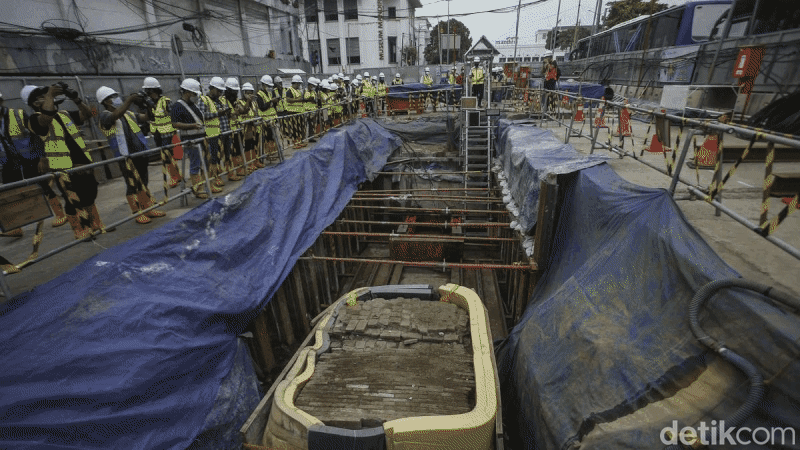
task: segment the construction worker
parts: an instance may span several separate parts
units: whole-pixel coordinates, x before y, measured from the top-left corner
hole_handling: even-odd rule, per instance
[[[352,83],[352,105],[351,103],[353,117],[357,117],[360,107],[362,103],[362,95],[363,91],[362,84],[362,79],[361,75],[356,75],[356,76]]]
[[[481,107],[484,94],[484,88],[485,74],[480,64],[480,57],[475,57],[473,61],[473,66],[469,75],[472,86],[472,96],[477,97],[477,103],[479,108]]]
[[[385,77],[384,73],[380,72],[378,78],[376,86],[376,97],[379,103],[379,111],[384,114],[386,109],[386,104],[388,92],[388,87],[386,84]]]
[[[130,95],[123,101],[117,92],[107,86],[101,86],[96,92],[97,101],[104,108],[99,114],[98,119],[99,127],[108,139],[109,145],[115,157],[128,156],[148,150],[146,139],[137,122],[147,120],[147,114],[136,114],[129,109],[135,103],[142,103],[142,98],[137,94]],[[152,206],[154,202],[147,187],[149,179],[148,168],[148,157],[127,158],[119,163],[122,172],[126,182],[126,198],[133,214],[137,214],[136,222],[140,224],[150,223],[152,218],[164,217],[166,213],[154,209],[144,214],[138,214],[143,210]]]
[[[222,172],[227,172],[228,181],[231,182],[240,180],[233,169],[232,161],[233,153],[231,119],[233,112],[233,103],[227,99],[228,88],[224,80],[220,77],[212,77],[210,84],[218,93],[216,97],[211,96],[219,113],[220,133],[219,138],[219,143],[221,151],[220,155],[225,159],[224,164],[220,162],[217,166],[217,179]],[[234,90],[234,102],[237,93]]]
[[[249,160],[253,158],[253,153],[257,145],[256,134],[257,125],[254,122],[244,123],[257,117],[256,105],[254,101],[256,97],[254,87],[249,83],[244,83],[241,88],[242,98],[237,100],[234,106],[237,114],[238,122],[243,128],[243,141],[245,158]],[[239,175],[244,175],[249,171],[244,160],[238,163],[243,166],[239,171]]]
[[[395,78],[393,79],[391,84],[394,85],[400,85],[404,84],[403,80],[400,73],[396,73]]]
[[[40,159],[38,172],[64,171],[93,163],[79,128],[92,114],[77,92],[69,88],[64,81],[47,87],[29,85],[22,88],[21,94],[22,100],[35,111],[30,117],[28,124],[30,130],[42,139],[46,156]],[[76,239],[84,239],[90,236],[93,231],[112,231],[105,228],[95,204],[98,184],[92,171],[86,170],[58,176],[57,184],[65,200],[65,212]],[[59,111],[62,94],[72,100],[78,108],[78,111]]]
[[[368,72],[364,72],[364,75],[362,87],[362,94],[365,98],[365,113],[368,115],[374,114],[376,90],[373,80],[370,76]]]
[[[314,77],[309,77],[308,82],[308,87],[304,94],[304,113],[305,111],[308,125],[308,130],[309,142],[316,142],[315,135],[320,134],[317,128],[319,124],[318,111],[318,101],[319,101],[317,89],[320,83],[320,80]]]
[[[433,83],[433,79],[430,74],[430,70],[427,66],[424,71],[424,75],[420,78],[420,83],[424,84],[429,90]],[[436,103],[432,94],[426,92],[423,97],[423,103],[424,107],[428,107],[427,106],[428,101],[430,101],[433,107],[434,113],[436,110]]]
[[[236,106],[239,101],[240,86],[238,80],[234,77],[230,77],[225,80],[225,92],[224,97],[232,109],[230,116],[230,126],[234,133],[230,135],[231,147],[231,153],[229,159],[231,166],[228,170],[228,176],[230,181],[237,181],[246,175],[246,169],[242,156],[242,141],[238,130],[242,129],[241,122],[241,117],[238,109]]]
[[[457,84],[456,72],[457,68],[454,65],[448,73],[447,78],[447,82],[449,86],[449,89],[447,93],[447,105],[453,105],[456,97],[454,90]]]
[[[209,81],[209,95],[200,95],[197,105],[203,115],[208,147],[208,177],[213,178],[212,185],[219,188],[225,185],[220,177],[221,169],[221,134],[224,120],[228,131],[230,127],[227,113],[231,110],[220,104],[220,98],[225,89],[224,84],[224,80],[220,77],[214,77]]]
[[[303,142],[304,138],[305,125],[304,106],[305,101],[304,96],[304,92],[302,87],[303,81],[300,75],[294,75],[292,79],[291,87],[286,91],[287,111],[294,116],[292,125],[293,131],[294,148],[298,149],[306,146],[307,144]]]
[[[199,139],[205,137],[205,129],[202,113],[196,105],[198,98],[202,94],[200,84],[196,79],[188,78],[180,83],[180,99],[172,107],[170,114],[173,126],[180,134],[182,140],[186,141]],[[200,187],[203,182],[201,144],[196,143],[190,145],[184,144],[184,152],[190,161],[190,179],[192,191],[196,198],[204,199],[208,198],[208,193]],[[222,192],[219,188],[212,186],[212,192]]]
[[[270,75],[263,75],[260,80],[261,87],[254,99],[257,113],[263,120],[259,129],[267,142],[274,144],[274,140],[279,137],[273,135],[273,130],[272,126],[274,122],[278,117],[276,107],[282,100],[274,90],[275,83]],[[258,154],[258,147],[253,153],[254,158],[250,169],[262,168],[266,166],[261,160]],[[285,123],[281,120],[281,124]]]
[[[274,85],[273,98],[279,99],[275,104],[276,112],[278,117],[286,116],[289,114],[286,108],[286,101],[284,95],[284,91],[285,91],[282,78],[279,76],[275,76],[273,80]]]
[[[41,139],[29,130],[29,116],[24,110],[7,108],[3,106],[4,100],[0,92],[0,165],[2,165],[2,182],[6,184],[38,176],[40,159],[45,156],[44,145]],[[51,187],[49,181],[40,183],[56,218],[50,223],[55,228],[63,225],[68,221],[56,194]],[[23,233],[21,228],[2,234],[5,236],[22,237]]]
[[[147,108],[147,112],[150,123],[150,130],[153,135],[155,143],[157,147],[162,147],[170,144],[176,131],[172,125],[170,116],[171,102],[170,98],[164,96],[161,86],[157,79],[153,77],[145,77],[142,88],[152,101],[155,106]],[[166,168],[170,177],[169,186],[174,187],[178,185],[181,180],[181,176],[174,161],[165,161]],[[174,159],[174,146],[168,150]]]

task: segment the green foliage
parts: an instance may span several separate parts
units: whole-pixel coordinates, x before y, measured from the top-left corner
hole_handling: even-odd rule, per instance
[[[604,28],[607,29],[616,25],[643,15],[649,15],[667,9],[668,5],[656,2],[655,0],[651,0],[647,2],[640,0],[619,0],[608,4],[608,11],[603,23]]]
[[[576,27],[563,27],[558,30],[556,34],[556,49],[565,50],[569,48],[574,48],[573,44],[582,39],[589,36],[591,32],[591,27],[587,26],[577,27],[578,31],[576,40],[574,39]],[[553,30],[548,31],[545,46],[546,50],[552,50],[553,36],[552,37]]]
[[[442,56],[450,61],[445,61],[446,63],[450,62],[461,61],[465,52],[472,46],[472,40],[469,29],[463,23],[456,19],[450,19],[450,32],[461,36],[460,48],[456,51],[450,53],[449,58],[446,50],[440,52],[439,45],[439,34],[447,34],[448,30],[448,21],[441,21],[430,30],[430,43],[425,47],[423,55],[428,64],[440,64]]]

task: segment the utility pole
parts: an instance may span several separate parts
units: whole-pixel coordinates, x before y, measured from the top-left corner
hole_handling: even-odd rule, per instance
[[[571,48],[571,50],[573,50],[577,47],[578,33],[580,21],[580,15],[581,11],[580,8],[581,4],[581,0],[579,0],[578,5],[578,9],[575,26],[573,41]]]
[[[561,0],[559,0],[557,11],[557,14],[555,27],[553,31],[552,47],[551,48],[553,52],[553,60],[555,60],[556,41],[556,37],[558,30],[558,25],[560,20],[559,18],[560,14]]]
[[[514,58],[513,60],[516,66],[517,51],[518,43],[519,17],[520,19],[521,1],[523,0],[519,0],[517,14],[516,24],[515,39],[514,54]]]
[[[450,55],[451,49],[451,42],[448,41],[453,38],[451,37],[450,20],[450,16],[449,5],[451,0],[447,0],[448,12],[448,28],[447,33],[448,37],[447,54],[447,64],[449,64],[451,59]]]

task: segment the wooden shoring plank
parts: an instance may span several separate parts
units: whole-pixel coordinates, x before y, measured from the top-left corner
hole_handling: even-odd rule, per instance
[[[313,261],[304,261],[302,264],[303,269],[302,273],[306,283],[310,288],[310,292],[308,296],[310,304],[310,310],[315,315],[319,314],[320,310],[320,305],[325,302],[324,293],[321,293],[317,270],[318,263]]]
[[[378,264],[377,267],[377,271],[373,280],[373,285],[376,286],[388,285],[392,272],[393,267],[388,264]]]
[[[399,284],[402,274],[404,266],[401,264],[396,264],[392,266],[392,272],[391,277],[389,283],[390,285],[394,285]]]
[[[308,314],[307,301],[303,286],[303,282],[300,277],[299,272],[300,264],[296,264],[295,267],[290,274],[294,287],[295,303],[297,303],[300,323],[302,325],[303,335],[307,335],[311,328],[309,321],[310,319]]]
[[[294,333],[294,329],[292,325],[292,317],[288,308],[286,296],[284,290],[279,288],[272,300],[277,303],[277,313],[279,321],[283,334],[283,338],[286,344],[290,346],[294,344],[295,340]]]
[[[481,269],[481,281],[483,294],[481,298],[486,306],[488,312],[490,325],[493,335],[498,338],[505,338],[507,335],[507,330],[505,322],[505,315],[502,301],[500,297],[499,285],[494,271],[489,269]]]
[[[265,307],[261,312],[253,321],[253,326],[254,342],[256,349],[257,362],[265,374],[269,373],[275,366],[275,361],[268,324],[267,315],[267,310]]]

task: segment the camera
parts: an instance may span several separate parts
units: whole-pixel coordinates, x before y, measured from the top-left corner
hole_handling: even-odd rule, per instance
[[[142,106],[149,110],[155,108],[155,104],[151,97],[143,90],[139,90],[137,93],[139,100],[138,100]]]
[[[79,93],[76,91],[70,88],[65,82],[61,81],[60,81],[56,83],[56,84],[61,87],[63,92],[65,96],[71,99],[75,99],[75,98],[79,97]]]

